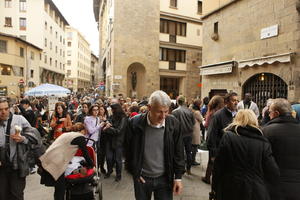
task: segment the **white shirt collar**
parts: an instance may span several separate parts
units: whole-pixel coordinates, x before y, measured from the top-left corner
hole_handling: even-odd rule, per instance
[[[161,128],[165,127],[165,118],[161,124],[155,125],[152,124],[149,117],[150,114],[148,112],[147,117],[147,124],[152,127],[155,128]]]

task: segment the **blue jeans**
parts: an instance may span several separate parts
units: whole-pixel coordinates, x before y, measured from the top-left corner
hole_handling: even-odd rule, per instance
[[[152,193],[154,193],[154,200],[172,200],[173,198],[172,189],[170,186],[167,176],[162,176],[155,178],[143,177],[145,181],[145,183],[143,183],[139,180],[134,180],[134,186],[135,196],[136,200],[151,200]]]

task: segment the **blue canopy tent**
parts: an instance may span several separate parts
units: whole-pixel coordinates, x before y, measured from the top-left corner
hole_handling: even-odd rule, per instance
[[[61,96],[66,96],[72,92],[68,89],[57,85],[49,84],[43,84],[41,85],[36,87],[29,90],[30,91],[25,92],[25,96],[58,96],[63,97]]]

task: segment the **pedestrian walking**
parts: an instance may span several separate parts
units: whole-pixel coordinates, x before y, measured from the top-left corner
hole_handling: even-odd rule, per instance
[[[300,125],[296,119],[291,115],[292,109],[290,103],[285,99],[274,99],[271,104],[269,108],[270,121],[264,126],[263,131],[265,135],[271,143],[272,148],[274,157],[279,167],[280,171],[280,181],[278,185],[271,185],[271,192],[272,200],[299,200],[300,196],[300,150],[299,146],[300,142]]]
[[[150,200],[153,193],[154,193],[154,199],[157,200],[161,199],[168,200],[174,199],[173,198],[172,190],[175,194],[181,194],[183,187],[181,178],[185,170],[182,136],[180,124],[174,116],[168,114],[171,103],[170,97],[164,91],[154,91],[149,98],[149,110],[148,112],[134,117],[129,121],[126,136],[126,168],[133,178],[135,195],[136,200]]]
[[[263,136],[262,132],[259,128],[257,118],[254,112],[248,109],[244,109],[239,111],[231,124],[225,128],[225,132],[219,144],[219,149],[214,162],[213,178],[212,187],[215,194],[216,200],[269,200],[270,196],[265,183],[268,182],[273,183],[278,181],[279,177],[279,169],[272,155],[271,146],[267,139]]]
[[[105,134],[106,140],[106,152],[107,172],[104,178],[109,178],[112,172],[113,172],[113,167],[115,163],[116,169],[116,174],[115,181],[118,182],[121,180],[122,166],[122,160],[124,139],[127,121],[127,119],[126,115],[122,109],[121,105],[119,103],[115,103],[111,105],[112,113],[112,115],[110,119],[105,123],[103,130],[103,134]]]
[[[186,100],[184,96],[180,95],[177,99],[177,103],[179,106],[178,108],[172,111],[172,115],[174,115],[181,125],[181,130],[183,141],[186,158],[186,171],[188,175],[191,175],[192,157],[192,142],[193,130],[195,122],[195,119],[193,114],[190,109],[187,108],[186,104]]]

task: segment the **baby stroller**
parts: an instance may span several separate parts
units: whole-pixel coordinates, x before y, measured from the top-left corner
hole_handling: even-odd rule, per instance
[[[97,156],[95,152],[96,150],[96,143],[95,141],[91,139],[87,139],[88,141],[91,140],[93,143],[93,147],[87,146],[87,148],[89,155],[92,159],[96,167],[96,169],[87,169],[84,174],[80,173],[72,174],[65,176],[66,184],[66,199],[69,200],[73,199],[88,200],[101,200],[103,199],[102,190],[102,184],[100,180],[100,174],[98,171],[97,160]],[[82,150],[78,149],[75,155],[79,157],[83,156]]]

